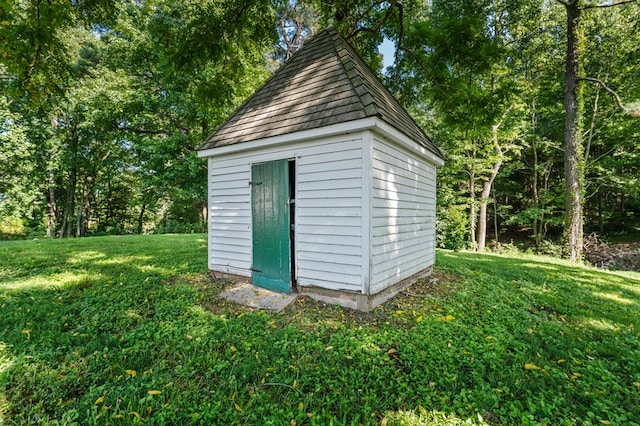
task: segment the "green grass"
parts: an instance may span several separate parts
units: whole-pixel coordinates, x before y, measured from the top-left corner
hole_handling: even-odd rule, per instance
[[[206,238],[202,235],[111,237],[0,243],[0,424],[298,424],[363,424],[452,425],[482,423],[507,424],[640,424],[640,273],[604,272],[543,257],[438,252],[436,283],[422,282],[367,315],[301,298],[280,314],[250,310],[217,298],[225,283],[211,279],[206,270]]]

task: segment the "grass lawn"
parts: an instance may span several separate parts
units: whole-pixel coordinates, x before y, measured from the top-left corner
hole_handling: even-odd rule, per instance
[[[640,425],[640,274],[599,271],[543,257],[438,252],[435,283],[425,280],[367,315],[301,297],[280,314],[240,307],[217,297],[225,283],[213,280],[206,271],[206,237],[202,235],[171,235],[167,236],[133,236],[0,243],[0,425],[27,424],[320,424],[469,424],[486,422],[492,424],[587,424]]]

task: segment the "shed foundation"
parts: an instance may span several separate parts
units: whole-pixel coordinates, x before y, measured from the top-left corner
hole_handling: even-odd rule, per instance
[[[383,303],[409,287],[417,281],[428,276],[432,273],[432,267],[429,267],[395,284],[390,286],[375,294],[371,295],[364,295],[360,293],[345,291],[332,290],[318,287],[298,287],[298,295],[307,296],[326,303],[334,304],[360,311],[367,312],[371,311],[377,306]]]

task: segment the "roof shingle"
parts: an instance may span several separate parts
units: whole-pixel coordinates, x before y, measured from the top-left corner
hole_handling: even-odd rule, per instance
[[[327,28],[313,37],[281,67],[223,123],[205,141],[199,150],[209,149],[312,129],[369,117],[379,117],[437,156],[443,158],[442,153],[402,107],[350,45],[332,28]]]

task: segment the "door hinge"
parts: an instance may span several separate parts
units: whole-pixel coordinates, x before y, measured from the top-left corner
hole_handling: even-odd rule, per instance
[[[249,186],[257,186],[262,185],[262,182],[255,182],[249,181]]]

